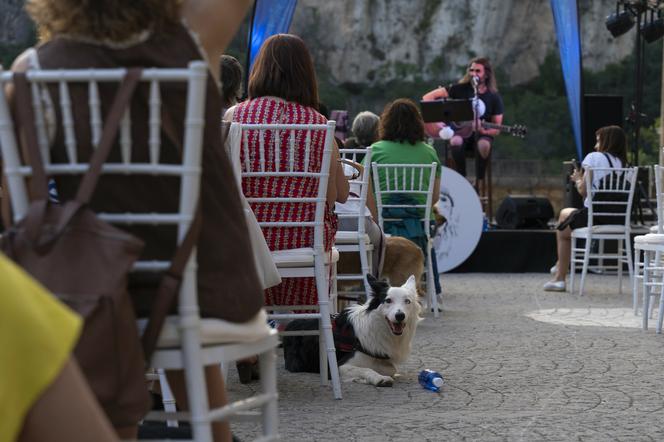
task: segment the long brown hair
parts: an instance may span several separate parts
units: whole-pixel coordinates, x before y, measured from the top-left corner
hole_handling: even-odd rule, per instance
[[[121,42],[135,35],[147,30],[158,32],[180,22],[182,0],[29,0],[26,3],[26,10],[37,25],[39,36],[42,41],[48,40],[59,34],[64,34],[114,42]]]
[[[601,128],[596,131],[596,135],[598,139],[599,152],[607,152],[620,159],[623,168],[627,166],[627,140],[626,135],[622,128],[615,125],[607,126]]]
[[[263,43],[252,68],[248,83],[248,94],[250,99],[265,96],[275,96],[290,101],[318,109],[319,105],[318,85],[312,58],[309,51],[304,42],[300,37],[290,34],[278,34],[270,37]]]
[[[495,93],[498,89],[493,70],[489,59],[485,57],[478,57],[471,60],[468,64],[468,69],[473,64],[479,64],[484,67],[485,75],[485,84],[488,90]],[[459,82],[461,84],[466,83],[470,83],[471,76],[467,69],[465,74]]]
[[[380,139],[385,140],[399,142],[406,142],[412,144],[423,141],[425,136],[423,120],[419,110],[413,101],[409,99],[402,98],[389,103],[385,108],[380,118]]]

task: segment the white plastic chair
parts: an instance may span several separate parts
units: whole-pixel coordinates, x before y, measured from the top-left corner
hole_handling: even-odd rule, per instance
[[[211,422],[245,415],[247,410],[261,408],[264,440],[277,440],[278,432],[275,348],[278,344],[276,334],[265,325],[264,311],[248,324],[236,324],[214,319],[199,318],[196,270],[196,254],[194,250],[184,270],[179,297],[179,315],[167,318],[150,364],[157,369],[184,369],[191,413],[148,413],[147,420],[191,420],[194,441],[212,441]],[[145,69],[140,80],[149,84],[149,162],[132,162],[131,119],[127,110],[119,131],[121,162],[106,162],[101,173],[119,175],[144,174],[180,177],[179,210],[175,213],[100,213],[98,217],[116,224],[177,225],[177,239],[179,244],[188,230],[199,198],[203,129],[207,75],[207,65],[202,62],[193,62],[185,69]],[[84,70],[32,70],[26,75],[32,86],[38,141],[48,176],[84,174],[89,164],[78,161],[70,90],[88,91],[92,145],[96,145],[102,128],[102,107],[99,97],[100,84],[120,82],[126,73],[125,69],[88,69]],[[211,411],[208,405],[204,366],[239,359],[259,353],[262,393]],[[31,174],[31,168],[21,163],[5,93],[5,85],[12,82],[12,73],[0,73],[0,140],[15,222],[26,214],[29,203],[26,180]],[[160,163],[161,111],[161,94],[166,94],[172,81],[187,84],[187,102],[184,128],[182,164]],[[68,162],[53,163],[47,136],[46,104],[39,99],[40,85],[57,84],[59,88],[59,106],[63,116],[62,129],[66,141]],[[169,268],[171,261],[137,261],[134,270],[144,272],[159,272]],[[252,418],[259,418],[259,413],[250,413]]]
[[[653,315],[654,305],[650,298],[658,293],[660,297],[657,328],[656,332],[661,334],[664,317],[664,268],[661,257],[664,250],[664,218],[663,214],[664,206],[663,179],[664,167],[654,165],[656,189],[657,211],[657,225],[651,227],[649,234],[636,236],[634,240],[634,256],[635,278],[633,286],[633,304],[635,316],[638,311],[638,288],[637,277],[642,283],[642,329],[647,331],[649,318]],[[639,276],[639,268],[643,273]],[[643,260],[640,259],[643,254]]]
[[[380,164],[373,161],[372,165],[374,186],[380,227],[385,231],[384,222],[392,219],[384,219],[383,209],[416,209],[422,213],[423,230],[427,239],[427,249],[425,254],[426,262],[426,296],[428,307],[433,309],[434,317],[439,317],[438,304],[433,278],[439,275],[433,275],[431,250],[432,244],[430,229],[433,189],[436,173],[437,164]],[[397,195],[415,198],[425,196],[425,204],[420,204],[415,202],[399,203],[390,202],[390,198]],[[380,175],[385,175],[385,187],[381,186]]]
[[[348,198],[347,202],[343,205],[345,209],[341,211],[337,210],[339,220],[347,219],[357,223],[357,229],[348,231],[338,230],[335,239],[335,246],[340,253],[358,253],[360,258],[360,273],[352,274],[343,274],[337,273],[337,281],[361,281],[364,288],[363,293],[367,296],[372,292],[365,275],[372,272],[372,252],[374,248],[365,229],[366,206],[371,172],[370,167],[366,167],[358,177],[349,181],[351,193]],[[363,160],[366,165],[371,165],[371,147],[366,148],[344,149],[339,150],[341,159],[359,163]],[[336,295],[342,294],[351,299],[356,299],[360,293],[345,291]],[[344,166],[351,168],[353,166]]]
[[[308,177],[317,181],[316,197],[310,198],[295,198],[288,194],[288,188],[274,186],[270,197],[246,197],[249,203],[260,203],[273,208],[284,203],[299,205],[315,204],[315,218],[303,222],[298,220],[280,221],[261,221],[260,214],[256,214],[260,227],[313,229],[314,243],[311,247],[273,251],[272,256],[282,278],[315,277],[318,299],[317,305],[292,305],[284,306],[272,305],[265,307],[273,312],[267,316],[274,320],[318,319],[320,325],[317,331],[282,332],[281,335],[300,335],[315,334],[319,336],[321,384],[327,386],[328,364],[331,376],[334,397],[341,400],[342,394],[330,316],[332,311],[329,296],[330,280],[335,278],[335,264],[338,260],[338,253],[336,249],[326,252],[324,248],[324,218],[326,207],[326,196],[334,138],[335,122],[330,120],[327,124],[241,124],[241,147],[243,154],[241,165],[242,180],[254,177],[268,180],[286,177]],[[309,160],[315,139],[324,136],[324,146],[320,170],[309,170]],[[255,158],[250,155],[248,147],[251,137],[257,137],[259,148]],[[296,155],[304,155],[303,167],[298,167],[294,159]],[[303,151],[295,152],[296,140],[304,141]],[[303,310],[319,310],[314,313],[288,313]],[[275,167],[268,166],[272,160]]]
[[[572,230],[571,239],[570,282],[570,292],[574,292],[574,282],[577,263],[582,265],[582,274],[578,293],[582,296],[589,265],[591,259],[597,259],[597,265],[592,267],[613,270],[617,270],[619,278],[619,293],[622,293],[622,285],[623,263],[627,263],[631,282],[633,274],[630,233],[631,235],[631,210],[635,187],[637,168],[589,168],[587,172],[586,185],[587,194],[591,203],[588,209],[588,226]],[[618,242],[617,253],[604,252],[603,243],[606,239]],[[594,221],[600,216],[615,220],[614,224],[595,225]],[[599,188],[593,187],[593,176],[597,174],[603,177],[604,185]],[[600,244],[599,253],[591,253],[591,245],[593,240],[598,240]],[[577,246],[579,240],[585,240],[584,248]],[[605,259],[612,259],[616,261],[615,265],[606,263]]]

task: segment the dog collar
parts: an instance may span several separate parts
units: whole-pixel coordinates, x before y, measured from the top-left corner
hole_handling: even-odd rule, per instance
[[[343,359],[350,359],[353,352],[357,351],[377,359],[385,360],[390,359],[390,355],[380,354],[375,354],[365,349],[362,345],[356,334],[353,326],[351,322],[348,318],[349,311],[346,309],[339,313],[332,315],[332,330],[336,349],[347,356]]]

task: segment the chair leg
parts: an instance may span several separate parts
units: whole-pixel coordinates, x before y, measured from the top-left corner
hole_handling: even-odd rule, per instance
[[[177,411],[175,399],[168,383],[165,373],[163,369],[158,369],[158,374],[163,406],[166,412],[175,412]],[[167,420],[167,427],[178,427],[179,425],[177,420]]]
[[[576,270],[576,261],[575,263],[576,256],[577,238],[572,236],[571,240],[570,257],[570,282],[569,291],[571,294],[574,293],[575,276]]]
[[[638,283],[640,263],[640,258],[641,254],[639,249],[635,247],[634,252],[634,261],[632,283],[633,310],[635,317],[638,313]]]
[[[212,442],[212,430],[210,422],[206,419],[209,409],[208,397],[205,378],[205,372],[204,367],[200,365],[201,357],[200,347],[196,337],[191,336],[193,342],[186,344],[188,329],[182,333],[184,342],[183,347],[185,374],[185,378],[190,411],[192,432],[194,440],[205,442]]]
[[[263,436],[268,437],[278,435],[278,398],[276,378],[276,355],[273,348],[259,355],[259,359],[260,381],[263,394],[273,395],[272,399],[262,406],[262,414]]]
[[[327,360],[329,367],[334,395],[335,399],[342,399],[342,394],[338,366],[336,356],[336,352],[333,340],[331,322],[329,312],[327,308],[324,308],[325,312],[321,319],[322,329],[327,356]],[[321,307],[321,313],[323,313],[323,309]]]
[[[584,287],[589,265],[589,258],[592,240],[592,237],[589,235],[587,236],[585,245],[583,261],[582,273],[580,281],[579,294],[581,297],[583,294]]]
[[[643,284],[643,298],[642,329],[647,331],[648,325],[649,307],[650,295],[648,286],[649,284],[648,278],[650,271],[649,267],[650,265],[650,254],[648,250],[644,250]]]
[[[623,294],[623,268],[622,270],[623,262],[623,239],[618,240],[617,251],[617,268],[619,283],[619,294]]]
[[[660,292],[660,297],[658,311],[658,315],[657,322],[656,331],[657,335],[662,333],[662,327],[664,319],[664,276],[662,279],[662,284]]]
[[[371,292],[371,288],[366,277],[367,273],[371,273],[371,268],[372,262],[366,247],[366,244],[363,238],[360,238],[359,243],[359,250],[361,269],[362,276],[362,280],[365,290],[367,299]]]
[[[657,267],[661,267],[662,263],[661,262],[661,252],[657,251],[654,254],[654,261],[653,266]],[[654,310],[655,304],[651,302],[650,305],[649,319],[653,319],[654,314]],[[661,280],[660,282],[664,283],[664,273],[660,270],[658,271],[660,278],[661,276]],[[651,292],[651,296],[655,295],[654,294],[652,289]]]
[[[332,314],[337,313],[338,309],[337,307],[338,303],[338,294],[337,273],[337,262],[331,264],[330,273],[331,277],[330,284],[331,289],[330,292],[330,310]]]
[[[628,270],[630,281],[630,283],[633,279],[635,270],[634,269],[632,257],[632,250],[629,235],[626,235],[625,246],[625,250],[627,258]]]
[[[319,311],[321,316],[320,323],[320,332],[323,339],[319,339],[320,353],[326,353],[326,355],[321,355],[321,376],[324,371],[323,357],[326,357],[330,372],[333,390],[335,399],[341,399],[342,397],[340,380],[335,347],[333,339],[328,293],[328,286],[325,271],[325,267],[319,262],[315,262],[316,280],[316,284],[318,293]],[[325,384],[327,384],[327,372],[325,375]]]
[[[433,272],[431,252],[431,247],[428,247],[426,260],[427,284],[427,290],[428,304],[433,310],[434,317],[437,318],[439,317],[438,305],[437,298],[435,290],[434,277]]]
[[[320,382],[322,386],[328,385],[328,366],[325,335],[324,334],[322,316],[320,321],[319,319],[319,356],[320,378]]]

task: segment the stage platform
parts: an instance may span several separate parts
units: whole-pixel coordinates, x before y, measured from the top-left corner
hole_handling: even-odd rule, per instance
[[[550,268],[556,261],[556,239],[555,230],[489,230],[482,233],[478,245],[468,259],[448,273],[467,273],[471,272],[498,273],[548,272]]]
[[[479,242],[473,253],[460,265],[447,273],[514,273],[537,272],[548,272],[557,260],[555,230],[506,230],[496,229],[483,232]],[[632,229],[632,246],[634,236],[649,233],[649,226],[635,225]],[[608,241],[606,250],[615,250],[615,241]]]

